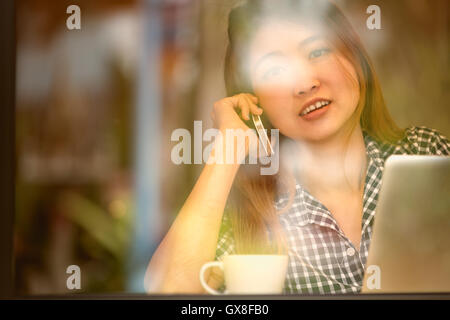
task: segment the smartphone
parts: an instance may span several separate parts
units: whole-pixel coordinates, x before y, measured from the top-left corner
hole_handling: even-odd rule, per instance
[[[272,156],[274,153],[272,146],[269,139],[266,131],[261,120],[260,116],[252,114],[252,120],[258,135],[260,142],[262,145],[264,149],[267,156]]]

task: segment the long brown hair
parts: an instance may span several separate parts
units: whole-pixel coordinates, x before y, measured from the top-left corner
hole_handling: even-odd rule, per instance
[[[360,100],[351,120],[353,130],[359,122],[362,129],[378,141],[391,143],[403,138],[404,130],[399,128],[392,119],[386,107],[379,82],[369,58],[353,28],[338,7],[329,0],[249,0],[245,4],[235,8],[229,14],[228,34],[229,44],[226,52],[224,78],[228,97],[243,92],[254,92],[246,75],[243,57],[246,47],[255,32],[270,17],[292,20],[303,23],[313,23],[319,21],[321,26],[326,28],[328,39],[345,58],[352,63],[358,77],[360,96]],[[286,253],[287,245],[278,218],[279,213],[274,206],[275,192],[288,192],[290,196],[288,204],[283,210],[287,209],[292,202],[295,184],[293,179],[284,169],[282,160],[279,173],[275,175],[260,175],[259,165],[242,165],[238,173],[230,198],[230,213],[235,242],[236,253]],[[286,138],[281,136],[280,141]]]

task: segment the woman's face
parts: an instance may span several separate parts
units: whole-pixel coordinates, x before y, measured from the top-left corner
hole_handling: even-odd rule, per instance
[[[314,142],[324,141],[340,132],[350,123],[350,119],[356,108],[360,97],[356,72],[351,63],[329,46],[325,40],[315,30],[296,23],[281,21],[271,21],[257,31],[250,44],[248,54],[249,61],[248,70],[255,95],[259,98],[259,104],[263,109],[273,126],[279,129],[282,134],[296,140]],[[311,105],[323,106],[305,115]]]

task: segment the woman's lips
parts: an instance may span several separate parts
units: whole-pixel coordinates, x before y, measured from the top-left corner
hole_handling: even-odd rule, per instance
[[[320,118],[328,111],[332,103],[331,101],[331,103],[327,105],[313,111],[305,115],[300,115],[301,118],[308,121],[312,121]]]

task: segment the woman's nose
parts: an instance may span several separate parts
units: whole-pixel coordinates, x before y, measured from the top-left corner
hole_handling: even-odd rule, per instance
[[[316,74],[312,68],[303,64],[302,66],[299,65],[296,69],[296,75],[294,78],[294,94],[299,95],[304,95],[317,90],[320,86],[320,82],[318,79]]]
[[[319,88],[320,84],[319,80],[317,79],[310,79],[310,80],[300,84],[296,86],[295,90],[295,94],[299,95],[303,95],[308,93],[316,91]]]

